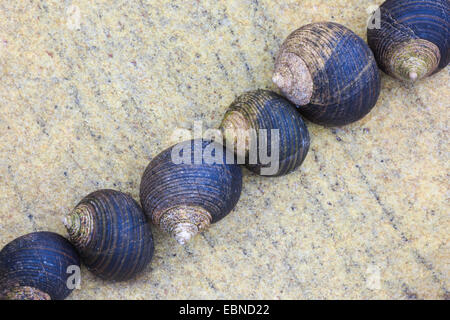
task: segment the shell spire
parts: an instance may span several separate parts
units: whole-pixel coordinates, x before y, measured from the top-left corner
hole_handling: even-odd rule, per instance
[[[173,235],[176,240],[180,245],[184,245],[195,235],[199,232],[199,231],[198,227],[194,224],[190,223],[179,223],[174,230]]]
[[[156,214],[153,217],[153,223],[160,226],[161,229],[171,234],[179,244],[184,245],[195,235],[205,230],[210,226],[212,218],[209,212],[202,208],[197,206],[186,206],[179,206],[173,207],[161,213],[160,215]]]
[[[298,105],[305,105],[310,102],[313,93],[314,85],[312,77],[307,65],[302,58],[295,54],[290,52],[281,51],[281,52],[276,61],[274,74],[272,80],[280,89],[282,93],[294,103]]]
[[[441,57],[439,49],[436,45],[426,40],[420,39],[414,39],[400,43],[385,54],[386,68],[387,72],[392,75],[401,80],[414,82],[424,78],[432,74],[438,67]]]
[[[86,205],[79,205],[71,212],[63,218],[63,223],[67,230],[70,238],[73,243],[78,246],[85,247],[89,244],[90,238],[92,234],[93,222],[93,217],[91,213],[92,208]]]
[[[14,286],[0,292],[0,295],[2,295],[2,299],[11,300],[52,300],[50,295],[38,289],[33,287],[23,286]]]

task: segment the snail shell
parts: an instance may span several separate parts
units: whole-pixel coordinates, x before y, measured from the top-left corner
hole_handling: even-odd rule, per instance
[[[373,51],[379,67],[387,74],[401,80],[413,82],[438,72],[447,66],[450,60],[450,48],[449,43],[450,21],[449,17],[450,9],[450,2],[446,0],[421,1],[415,0],[388,0],[380,6],[380,28],[369,27],[367,32],[369,45]]]
[[[301,165],[307,155],[310,143],[310,139],[307,127],[294,105],[274,92],[263,90],[256,91],[248,92],[238,97],[228,109],[220,126],[226,141],[232,140],[235,145],[235,151],[241,158],[245,159],[245,164],[248,169],[258,174],[262,174],[262,169],[269,166],[276,166],[272,163],[262,163],[260,154],[260,148],[268,148],[264,155],[270,154],[278,147],[278,170],[269,174],[277,177],[293,171]],[[260,140],[260,134],[267,135],[267,142],[265,147]],[[253,152],[255,161],[251,161],[249,154],[252,145],[256,146]],[[237,146],[240,141],[246,143],[244,147]],[[253,129],[255,134],[249,134],[249,129]],[[239,135],[246,135],[241,139]],[[272,135],[277,134],[277,138]],[[248,141],[253,139],[256,141]]]
[[[376,62],[370,49],[364,41],[349,29],[339,24],[328,22],[308,24],[292,32],[283,44],[276,59],[275,70],[273,77],[274,82],[286,97],[299,107],[299,110],[303,116],[313,122],[328,126],[339,126],[349,124],[363,118],[375,105],[379,96],[381,83],[379,73]]]
[[[0,299],[23,300],[61,300],[66,298],[72,291],[67,284],[68,277],[71,275],[68,269],[71,266],[75,266],[80,267],[80,261],[77,253],[75,249],[68,240],[57,234],[49,232],[35,232],[17,238],[5,246],[0,252]]]
[[[130,196],[115,190],[99,190],[88,195],[65,217],[64,222],[72,242],[80,254],[82,261],[92,273],[106,280],[122,281],[130,279],[143,270],[152,259],[154,248],[152,233],[141,208],[135,200]]]
[[[224,147],[218,143],[199,139],[186,141],[167,149],[154,158],[147,167],[142,178],[140,188],[140,198],[145,213],[152,222],[166,232],[170,233],[180,244],[184,244],[194,235],[208,228],[210,224],[217,222],[226,216],[236,205],[240,197],[242,186],[242,177],[241,168],[235,164],[227,164],[227,153]],[[185,161],[174,161],[177,156],[182,156]]]

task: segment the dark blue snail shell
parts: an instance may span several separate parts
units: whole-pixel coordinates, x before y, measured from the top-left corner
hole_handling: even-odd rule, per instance
[[[154,248],[152,233],[146,218],[137,202],[130,196],[121,192],[113,190],[98,190],[85,197],[65,219],[65,224],[72,242],[77,249],[83,262],[91,272],[105,280],[123,281],[133,278],[142,271],[150,262],[153,256]]]
[[[74,287],[68,286],[68,281],[73,271],[70,267],[80,267],[80,261],[77,253],[75,249],[68,240],[57,234],[49,232],[35,232],[20,237],[7,244],[0,252],[0,299],[29,300],[61,300],[66,298],[72,291]]]
[[[238,97],[228,109],[221,124],[221,129],[227,143],[231,141],[234,145],[230,146],[240,157],[248,169],[258,174],[272,176],[281,176],[292,172],[302,164],[309,150],[310,140],[308,130],[301,116],[296,109],[294,105],[276,93],[265,90],[248,92]],[[241,148],[238,144],[246,142],[246,137],[249,143]]]
[[[384,72],[398,79],[409,81],[415,81],[438,72],[447,66],[450,60],[450,0],[388,0],[381,5],[379,10],[373,17],[373,24],[369,25],[367,32],[369,45],[373,51],[379,66]],[[378,24],[375,19],[379,19]]]
[[[242,186],[242,177],[241,168],[234,163],[234,156],[227,153],[224,147],[218,143],[205,140],[198,139],[183,142],[167,149],[154,158],[147,167],[142,178],[140,188],[140,198],[145,213],[152,222],[163,230],[173,235],[179,243],[184,244],[194,235],[205,229],[212,223],[217,222],[226,216],[236,205],[240,197]]]
[[[381,82],[378,68],[371,50],[363,40],[349,29],[339,24],[328,22],[308,24],[293,32],[284,42],[277,57],[273,80],[287,98],[297,105],[301,114],[310,121],[327,126],[342,126],[359,120],[369,113],[377,102],[380,92]]]

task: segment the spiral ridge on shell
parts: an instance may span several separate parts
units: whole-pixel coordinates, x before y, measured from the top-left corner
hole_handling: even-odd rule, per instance
[[[178,145],[173,146],[163,151],[150,162],[141,179],[140,194],[141,203],[145,213],[154,224],[175,237],[183,244],[196,234],[204,230],[211,224],[217,222],[226,216],[236,205],[240,197],[242,186],[242,175],[240,167],[235,164],[227,164],[227,152],[222,145],[215,142],[199,139],[186,141]],[[214,157],[215,152],[221,152],[220,163],[210,163],[203,155],[209,150]],[[179,154],[186,156],[187,163],[174,163],[172,159],[172,153],[179,148]],[[196,153],[200,155],[200,159],[196,158]]]
[[[141,208],[131,196],[114,190],[100,190],[90,194],[84,198],[66,218],[66,225],[71,241],[79,252],[83,262],[91,272],[104,279],[120,281],[127,280],[138,274],[148,265],[152,258],[154,249],[152,233]]]
[[[381,82],[377,64],[369,47],[362,39],[349,29],[339,24],[330,22],[321,22],[307,25],[300,28],[291,33],[283,44],[278,55],[275,72],[281,67],[280,63],[289,64],[289,58],[282,59],[287,55],[295,55],[296,59],[301,59],[309,72],[313,83],[309,86],[293,81],[292,86],[301,86],[305,88],[311,87],[310,99],[302,105],[298,105],[299,110],[304,117],[313,122],[327,126],[342,126],[359,120],[369,113],[375,105],[380,94]],[[297,71],[296,64],[287,66],[294,75]],[[299,69],[301,73],[306,72],[303,67]],[[286,88],[280,88],[282,92],[286,92]]]
[[[73,290],[68,287],[67,282],[70,275],[68,268],[72,266],[80,267],[80,260],[78,255],[74,248],[67,239],[57,234],[50,232],[35,232],[20,237],[7,244],[0,252],[0,299],[23,300],[61,300],[66,298]]]
[[[279,95],[273,92],[265,90],[258,90],[256,91],[248,92],[238,97],[228,109],[221,124],[221,129],[224,134],[225,138],[234,139],[235,144],[239,144],[239,133],[244,134],[251,129],[255,130],[255,135],[248,135],[248,139],[253,139],[256,141],[246,141],[245,149],[247,153],[243,155],[246,167],[257,174],[261,174],[262,168],[274,165],[273,163],[263,164],[261,157],[261,151],[270,157],[275,147],[278,149],[278,170],[271,175],[274,176],[281,176],[290,173],[299,167],[305,159],[309,149],[310,143],[310,137],[306,125],[294,105]],[[254,161],[251,160],[248,154],[251,144],[256,147],[253,151],[255,154]],[[264,146],[260,138],[260,133],[267,136],[266,146]],[[278,141],[272,136],[275,130],[278,132]],[[235,150],[243,149],[236,146]],[[259,150],[265,147],[266,150]]]

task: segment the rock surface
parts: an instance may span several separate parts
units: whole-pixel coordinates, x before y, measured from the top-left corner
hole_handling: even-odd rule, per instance
[[[209,1],[52,1],[1,1],[0,9],[0,248],[18,236],[34,231],[49,230],[67,236],[61,218],[86,195],[99,188],[113,188],[129,193],[138,199],[140,178],[150,159],[179,139],[174,133],[176,128],[193,129],[195,121],[202,121],[205,128],[217,128],[228,105],[241,93],[259,88],[276,89],[271,80],[275,55],[284,38],[296,28],[307,23],[328,20],[344,24],[365,39],[369,7],[382,1],[357,0]],[[383,75],[381,97],[376,107],[366,118],[348,127],[329,129],[308,123],[312,140],[310,153],[301,168],[294,173],[277,179],[261,178],[246,172],[242,197],[234,212],[183,248],[154,228],[156,256],[148,270],[133,281],[115,284],[101,281],[84,269],[81,288],[70,295],[72,299],[96,299],[243,298],[262,299],[385,298],[406,299],[449,298],[449,162],[450,76],[448,67],[442,72],[415,85],[404,84]]]

